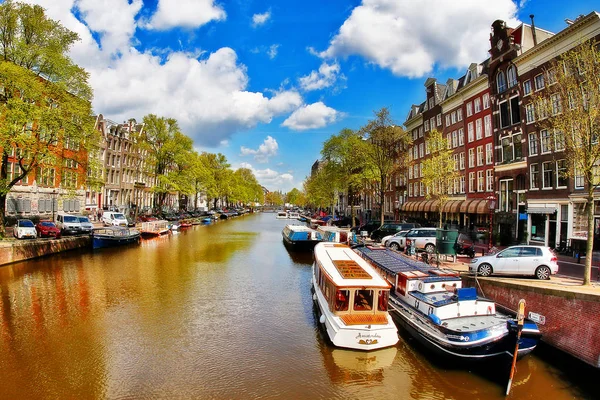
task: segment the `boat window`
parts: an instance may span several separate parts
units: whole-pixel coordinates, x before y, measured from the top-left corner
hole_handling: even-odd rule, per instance
[[[348,311],[349,305],[349,298],[350,294],[349,290],[337,290],[336,294],[335,303],[335,310],[338,311]]]
[[[387,311],[388,309],[388,305],[389,291],[385,290],[381,290],[379,293],[378,300],[378,311]]]
[[[373,290],[356,290],[354,298],[354,305],[353,309],[357,311],[368,311],[372,310],[373,298]]]

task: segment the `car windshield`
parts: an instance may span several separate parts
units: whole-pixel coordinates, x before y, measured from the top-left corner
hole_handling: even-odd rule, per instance
[[[42,226],[49,227],[53,227],[56,225],[52,222],[47,221],[45,222],[40,222],[41,227]]]
[[[123,214],[119,213],[115,213],[114,216],[115,219],[125,219],[125,216]]]
[[[79,217],[79,222],[85,223],[89,223],[90,222],[88,218],[86,217]]]
[[[73,216],[64,216],[64,222],[71,223],[78,223],[79,221],[79,219],[77,217]]]
[[[28,220],[21,220],[18,225],[21,227],[34,227],[34,225],[32,221]]]

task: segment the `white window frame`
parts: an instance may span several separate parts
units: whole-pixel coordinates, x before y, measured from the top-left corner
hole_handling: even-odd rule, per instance
[[[469,193],[474,193],[475,189],[475,174],[474,172],[470,172],[469,175]]]
[[[539,164],[537,163],[531,163],[530,166],[529,176],[530,178],[530,190],[538,190],[539,188],[539,172],[540,174],[539,168]],[[534,169],[538,169],[535,171],[534,173]],[[534,177],[536,178],[534,181]]]
[[[486,172],[486,191],[489,192],[493,192],[493,186],[494,180],[493,169],[487,169]]]
[[[467,125],[468,137],[468,142],[470,143],[474,141],[474,126],[473,122],[469,122]]]
[[[535,122],[535,106],[533,103],[529,103],[525,105],[526,117],[526,124],[530,124]]]
[[[543,162],[542,165],[542,189],[552,189],[553,187],[554,182],[553,181],[555,180],[554,175],[555,172],[553,168],[554,166],[552,161],[547,161],[549,162]],[[546,172],[548,171],[552,171],[553,176],[551,180],[550,178],[549,186],[548,187],[548,182],[546,182]],[[549,169],[544,168],[547,166],[551,166],[550,167]]]
[[[491,115],[485,115],[484,118],[484,136],[487,137],[493,136],[492,135],[492,130]]]
[[[469,117],[473,115],[472,103],[470,102],[469,101],[466,105],[466,113],[467,117]]]
[[[459,146],[463,146],[464,144],[464,132],[463,128],[460,128],[458,131],[458,140]]]
[[[486,151],[485,149],[486,157],[486,164],[489,165],[493,164],[493,144],[491,143],[486,143]]]
[[[536,92],[545,88],[544,76],[542,72],[541,74],[536,75],[534,78],[534,82],[535,90]]]
[[[483,170],[479,170],[478,172],[477,170],[477,191],[479,192],[483,192],[485,188],[484,172]]]
[[[460,170],[464,170],[465,168],[465,152],[461,152],[459,155],[459,166]]]
[[[474,113],[479,113],[481,110],[481,99],[478,97],[474,99],[473,103]]]
[[[476,136],[476,140],[479,140],[483,138],[483,132],[482,119],[480,118],[475,121],[475,128]]]
[[[475,164],[475,153],[474,148],[470,148],[469,150],[468,148],[468,157],[469,161],[468,162],[469,168],[474,168]]]
[[[477,166],[481,166],[484,165],[484,157],[483,146],[477,146],[476,153],[476,158]]]
[[[523,82],[523,88],[524,96],[526,96],[530,95],[532,91],[531,82],[530,80],[527,80]]]
[[[489,93],[485,93],[482,98],[483,105],[483,109],[485,110],[490,108],[490,98]]]

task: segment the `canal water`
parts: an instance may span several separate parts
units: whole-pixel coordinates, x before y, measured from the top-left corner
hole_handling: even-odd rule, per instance
[[[207,226],[197,226],[169,236],[142,241],[141,246],[94,251],[75,251],[32,261],[0,267],[0,399],[32,398],[193,399],[503,399],[509,371],[503,368],[478,367],[471,370],[438,363],[403,334],[397,346],[376,352],[358,352],[336,349],[326,342],[315,318],[310,291],[311,254],[291,254],[282,243],[281,230],[288,221],[276,219],[272,213],[245,216]],[[510,397],[517,399],[546,399],[597,398],[597,372],[578,365],[572,369],[555,354],[545,355],[543,351],[519,361]]]

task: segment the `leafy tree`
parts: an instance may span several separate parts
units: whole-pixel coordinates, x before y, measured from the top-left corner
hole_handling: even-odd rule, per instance
[[[276,191],[274,192],[268,192],[265,197],[265,203],[266,203],[272,206],[282,206],[284,203],[284,198],[283,196],[280,192]]]
[[[565,162],[562,170],[556,173],[563,178],[578,177],[583,180],[586,197],[587,229],[587,244],[586,251],[588,255],[592,255],[594,231],[594,194],[600,183],[600,52],[597,42],[593,40],[581,44],[557,58],[545,71],[545,79],[548,84],[545,91],[538,92],[532,98],[539,126],[548,130],[551,137],[541,144],[553,148],[558,153],[564,151]],[[592,257],[588,256],[585,261],[584,285],[589,285],[591,280]]]
[[[2,153],[0,171],[0,235],[4,235],[4,222],[7,194],[16,183],[39,171],[38,181],[42,177],[48,186],[56,186],[56,177],[61,175],[64,157],[72,159],[80,165],[79,174],[82,182],[88,165],[87,150],[97,147],[98,133],[94,128],[91,106],[92,90],[88,83],[88,74],[68,57],[69,47],[80,38],[77,34],[66,29],[57,22],[47,18],[42,7],[8,1],[0,4],[0,145]],[[10,162],[15,162],[15,167],[11,174]]]
[[[298,200],[299,202],[302,193],[296,188],[291,189],[286,195],[286,202],[295,205],[299,205]]]
[[[401,127],[395,125],[389,114],[389,110],[385,107],[375,112],[376,118],[368,122],[365,126],[360,128],[359,133],[368,143],[364,147],[365,169],[364,173],[366,181],[374,184],[375,194],[376,200],[379,205],[380,213],[380,220],[383,225],[384,219],[384,209],[383,205],[385,192],[391,189],[392,176],[397,173],[404,173],[408,165],[407,149],[412,142],[412,136]]]
[[[449,149],[448,142],[441,132],[434,129],[427,137],[427,143],[431,156],[423,161],[423,185],[427,188],[426,197],[428,199],[433,198],[439,202],[439,228],[442,228],[442,210],[449,198],[449,191],[453,184],[454,180],[460,176],[455,166],[452,149]]]
[[[218,154],[206,153],[206,159],[208,168],[212,176],[210,180],[210,184],[207,189],[207,197],[213,201],[213,207],[217,208],[217,203],[220,199],[223,200],[227,194],[228,188],[228,170],[230,166],[226,158],[223,154],[219,153]]]
[[[336,192],[334,186],[330,183],[334,179],[332,176],[332,170],[324,167],[318,170],[314,175],[306,179],[304,183],[304,187],[307,197],[309,200],[309,204],[315,208],[326,208],[334,204]]]

